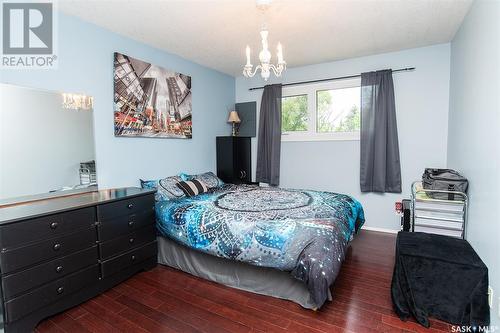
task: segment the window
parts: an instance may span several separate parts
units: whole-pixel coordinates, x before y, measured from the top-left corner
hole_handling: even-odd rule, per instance
[[[311,141],[334,140],[359,140],[360,122],[360,79],[336,81],[325,84],[317,84],[287,87],[283,88],[282,109],[282,141]]]
[[[282,131],[286,132],[307,131],[308,129],[308,116],[307,99],[307,95],[300,95],[296,96],[290,96],[282,98]]]

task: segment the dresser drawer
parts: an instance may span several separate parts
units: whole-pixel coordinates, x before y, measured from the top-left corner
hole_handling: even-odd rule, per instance
[[[155,212],[152,210],[148,210],[137,214],[132,214],[115,218],[110,220],[106,220],[100,223],[99,230],[100,241],[107,241],[135,231],[144,227],[155,224]]]
[[[157,257],[157,242],[155,241],[148,244],[125,253],[116,257],[107,260],[102,263],[102,274],[103,278],[108,277],[116,273],[133,265],[141,262],[152,257]]]
[[[62,213],[31,219],[24,221],[1,226],[0,229],[0,240],[2,249],[13,247],[18,247],[23,244],[36,241],[54,237],[83,228],[87,228],[96,223],[95,207],[90,207],[79,209]]]
[[[0,264],[2,271],[2,275],[31,265],[40,263],[40,262],[57,258],[64,256],[76,251],[95,245],[97,238],[95,226],[67,235],[32,244],[31,245],[10,250],[2,250],[0,257],[1,259]]]
[[[154,211],[155,200],[154,199],[154,194],[151,194],[143,196],[135,197],[110,203],[106,204],[99,205],[97,209],[98,211],[98,220],[101,222],[105,220],[112,219],[121,216],[140,213],[146,211]]]
[[[94,264],[98,264],[98,252],[97,245],[51,261],[33,267],[19,272],[4,276],[2,282],[4,298],[8,300],[26,291],[62,277]]]
[[[105,242],[100,244],[100,250],[102,259],[106,259],[116,255],[130,250],[136,247],[143,245],[156,239],[156,229],[154,225],[150,225],[136,231],[120,237]]]
[[[7,322],[12,322],[19,319],[32,312],[40,308],[55,302],[89,285],[97,283],[99,279],[99,265],[94,265],[87,268],[45,285],[13,299],[5,303],[5,310]]]

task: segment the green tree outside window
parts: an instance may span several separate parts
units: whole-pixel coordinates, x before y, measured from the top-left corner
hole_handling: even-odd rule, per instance
[[[297,95],[299,96],[282,97],[282,132],[307,131],[308,118],[307,101],[307,95]]]
[[[353,104],[348,114],[346,115],[336,124],[332,121],[333,118],[332,97],[329,90],[324,90],[320,91],[317,91],[317,132],[321,133],[336,132],[352,132],[359,131],[360,127],[360,112],[357,105]]]

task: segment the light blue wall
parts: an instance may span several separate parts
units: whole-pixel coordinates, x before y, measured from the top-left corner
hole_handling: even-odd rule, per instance
[[[451,44],[451,77],[448,152],[448,166],[461,171],[470,181],[469,195],[470,201],[468,232],[468,239],[489,268],[490,283],[495,291],[494,308],[491,312],[492,324],[500,326],[499,312],[500,292],[500,137],[500,2],[476,0]]]
[[[235,81],[232,77],[103,29],[73,17],[59,13],[59,34],[59,65],[57,70],[3,70],[0,74],[0,82],[60,91],[86,94],[94,96],[94,116],[98,181],[102,187],[110,187],[138,185],[138,177],[151,178],[172,175],[180,171],[195,172],[215,170],[215,135],[226,135],[230,133],[230,127],[226,124],[228,110],[234,105],[235,95]],[[120,138],[114,138],[113,113],[113,53],[117,51],[151,63],[192,76],[193,140],[173,139]]]
[[[433,46],[302,67],[288,69],[281,82],[290,82],[348,75],[369,71],[388,68],[394,69],[415,66],[417,71],[394,74],[395,93],[403,186],[403,194],[361,194],[359,187],[359,141],[291,142],[282,142],[281,169],[281,187],[306,188],[339,192],[349,194],[360,200],[366,211],[366,226],[394,230],[399,230],[399,217],[394,214],[394,202],[409,197],[411,182],[419,179],[425,167],[445,167],[446,160],[449,90],[450,44]],[[256,101],[259,110],[262,91],[248,91],[249,87],[260,86],[265,83],[259,78],[247,79],[239,76],[236,80],[236,102]],[[256,143],[254,139],[253,169],[255,172]]]

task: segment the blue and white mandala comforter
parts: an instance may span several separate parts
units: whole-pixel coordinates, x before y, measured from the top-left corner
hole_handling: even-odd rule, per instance
[[[363,209],[359,202],[349,196],[335,193],[227,184],[213,189],[208,193],[187,198],[158,202],[156,206],[157,224],[160,233],[194,249],[216,256],[291,272],[294,277],[304,282],[318,307],[322,306],[328,297],[328,290],[338,273],[350,240],[364,222]]]

